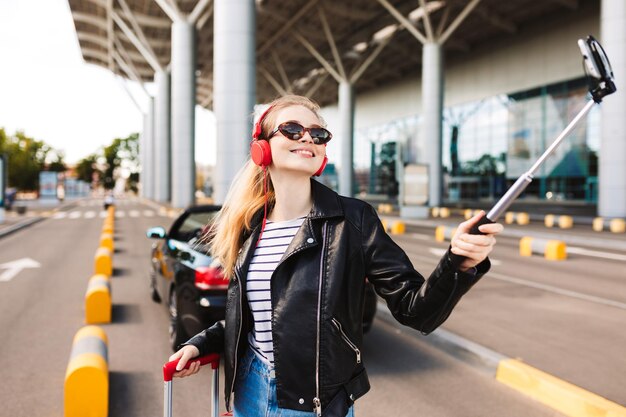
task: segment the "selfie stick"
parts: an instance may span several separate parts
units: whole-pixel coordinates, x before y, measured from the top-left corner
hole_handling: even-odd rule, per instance
[[[583,65],[590,84],[589,91],[592,97],[583,108],[528,171],[521,175],[486,215],[481,218],[470,230],[470,234],[484,234],[477,229],[484,224],[494,223],[511,205],[527,187],[532,181],[536,172],[546,159],[550,156],[563,140],[574,128],[579,121],[584,118],[594,105],[601,102],[604,97],[615,92],[614,76],[608,58],[601,45],[593,36],[589,35],[586,39],[578,39],[578,45],[583,56]],[[457,268],[465,258],[459,255],[451,254],[452,264]]]

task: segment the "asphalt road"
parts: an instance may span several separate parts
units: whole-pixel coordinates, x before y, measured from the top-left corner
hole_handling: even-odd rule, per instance
[[[617,235],[606,235],[607,250],[600,250],[595,240],[593,246],[578,245],[578,253],[570,254],[566,261],[549,261],[540,256],[522,257],[518,254],[519,238],[500,236],[492,255],[493,265],[491,271],[464,297],[443,327],[448,330],[509,357],[518,358],[533,366],[620,404],[626,405],[626,357],[624,349],[626,345],[626,251],[619,251],[611,244]],[[408,253],[416,268],[426,274],[435,266],[437,257],[432,255],[445,251],[449,243],[434,242],[434,230],[425,228],[412,228],[407,235],[393,237]],[[531,236],[541,233],[550,233],[554,239],[564,239],[564,232],[558,229],[551,230],[534,226],[523,230]],[[583,245],[586,239],[605,239],[584,230],[567,232],[570,240],[575,235]]]
[[[521,357],[529,363],[623,404],[625,363],[617,346],[623,345],[625,310],[599,301],[610,300],[625,303],[623,263],[580,256],[564,262],[549,264],[541,258],[521,259],[515,253],[514,243],[502,238],[494,257],[497,261],[490,278],[482,281],[466,296],[445,326],[452,331],[509,356]],[[27,258],[21,265],[30,265],[0,284],[0,331],[4,337],[0,349],[0,401],[3,405],[2,415],[21,416],[63,416],[63,384],[73,336],[83,325],[83,301],[102,224],[100,200],[87,200],[32,226],[0,239],[0,281],[8,269],[5,263]],[[559,416],[555,412],[498,383],[492,378],[434,348],[410,330],[404,330],[378,320],[366,338],[363,355],[371,378],[372,391],[356,404],[357,415],[363,417],[384,415],[407,416]],[[137,200],[121,200],[117,208],[114,272],[112,279],[113,323],[102,326],[109,338],[110,417],[162,415],[163,393],[161,366],[171,353],[167,341],[167,314],[163,307],[152,302],[149,296],[147,276],[150,242],[144,235],[149,226],[168,226],[173,220],[159,214],[158,210]],[[203,370],[199,375],[174,382],[174,415],[209,414],[209,370]],[[427,274],[446,245],[435,243],[430,231],[413,230],[412,234],[395,238],[409,253],[417,268]],[[570,295],[529,285],[537,283],[569,291]],[[574,297],[574,293],[593,295],[595,301]],[[512,278],[526,280],[532,284],[511,282]]]

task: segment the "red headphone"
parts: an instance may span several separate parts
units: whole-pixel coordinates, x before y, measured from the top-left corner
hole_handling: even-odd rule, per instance
[[[262,127],[261,125],[268,112],[273,108],[269,106],[260,117],[254,126],[252,134],[253,140],[251,143],[250,148],[251,158],[255,164],[264,168],[269,166],[272,161],[271,148],[268,140],[260,139],[262,131]],[[320,167],[314,176],[320,176],[326,167],[328,160],[327,156],[325,155]]]

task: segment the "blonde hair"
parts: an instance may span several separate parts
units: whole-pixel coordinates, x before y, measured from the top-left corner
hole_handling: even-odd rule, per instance
[[[251,231],[253,217],[265,205],[264,178],[263,169],[249,158],[246,163],[235,176],[220,212],[216,218],[207,236],[210,240],[210,253],[221,265],[224,271],[224,275],[230,279],[232,276],[239,251],[243,245],[245,235]],[[324,125],[324,121],[319,113],[320,109],[319,105],[309,98],[295,95],[286,95],[274,100],[267,106],[268,110],[261,122],[261,133],[260,138],[268,138],[276,122],[276,115],[279,110],[293,106],[302,106],[312,111],[320,121],[320,124]],[[267,187],[268,215],[275,203],[275,197],[273,185],[268,171]]]

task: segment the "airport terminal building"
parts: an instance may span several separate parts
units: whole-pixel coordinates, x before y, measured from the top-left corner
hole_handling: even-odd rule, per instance
[[[600,40],[613,66],[618,92],[594,107],[539,170],[519,201],[563,207],[585,207],[605,217],[626,217],[626,95],[622,94],[626,70],[626,4],[621,0],[445,0],[351,0],[336,2],[317,0],[115,0],[69,0],[84,59],[139,83],[156,82],[158,94],[148,99],[142,143],[143,195],[181,207],[193,202],[193,143],[204,138],[194,137],[193,104],[213,109],[217,122],[217,163],[215,171],[215,200],[222,201],[231,180],[247,156],[254,106],[284,93],[306,94],[321,103],[326,121],[335,138],[327,147],[330,163],[323,179],[341,193],[390,200],[402,207],[449,205],[484,208],[496,201],[519,176],[526,172],[590,99],[588,85],[577,40],[592,34]]]

